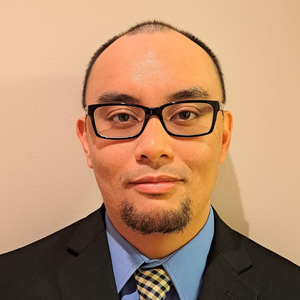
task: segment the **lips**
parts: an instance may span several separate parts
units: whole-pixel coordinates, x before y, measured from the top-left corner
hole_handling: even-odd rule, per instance
[[[148,175],[130,181],[129,184],[131,186],[139,192],[153,194],[159,194],[168,192],[174,188],[178,183],[182,182],[183,181],[179,178],[167,175],[163,175],[155,176]]]
[[[145,176],[135,180],[131,181],[130,183],[134,184],[149,183],[169,182],[173,182],[181,180],[177,178],[172,176],[165,175],[161,175],[159,176]]]

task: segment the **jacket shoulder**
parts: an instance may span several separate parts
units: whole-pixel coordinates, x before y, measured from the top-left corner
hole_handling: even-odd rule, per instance
[[[92,227],[97,221],[101,212],[98,210],[88,216],[48,236],[28,245],[4,254],[0,255],[0,299],[13,299],[11,295],[24,295],[23,299],[27,299],[26,297],[28,289],[34,290],[35,299],[59,299],[59,292],[57,282],[57,272],[60,268],[74,259],[76,253],[68,248],[68,244],[82,227]],[[83,238],[87,239],[90,233],[86,232]],[[97,231],[101,231],[102,228],[97,227]]]
[[[215,235],[213,240],[211,253],[206,266],[214,265],[216,261],[223,261],[231,270],[230,272],[237,278],[244,282],[260,294],[261,299],[298,299],[300,292],[300,267],[270,250],[262,246],[245,236],[235,231],[226,225],[219,217],[215,212]]]
[[[253,285],[257,286],[267,294],[277,294],[281,291],[286,291],[288,294],[294,290],[295,295],[300,295],[300,267],[285,258],[266,248],[258,244],[252,240],[240,234],[241,243],[246,250],[252,262],[252,266],[249,272],[245,272],[242,277],[253,282]]]

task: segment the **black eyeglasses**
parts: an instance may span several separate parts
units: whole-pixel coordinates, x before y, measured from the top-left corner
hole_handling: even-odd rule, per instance
[[[218,101],[195,100],[191,101],[183,101],[170,103],[157,107],[151,108],[133,104],[118,103],[116,104],[100,104],[90,105],[85,108],[85,113],[90,116],[91,120],[96,136],[106,139],[111,139],[115,140],[136,138],[141,135],[146,126],[149,119],[152,115],[158,116],[163,127],[168,134],[179,137],[195,137],[210,134],[214,128],[218,111],[223,110],[224,104]]]

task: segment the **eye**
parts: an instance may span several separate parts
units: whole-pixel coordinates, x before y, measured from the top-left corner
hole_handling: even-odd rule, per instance
[[[133,119],[133,117],[128,114],[127,114],[121,113],[123,114],[118,114],[112,117],[114,118],[111,118],[115,121],[118,121],[124,123],[122,122],[126,122],[130,120],[131,119]]]
[[[198,114],[189,110],[183,110],[181,111],[176,113],[172,115],[171,120],[174,122],[186,121],[190,121],[198,117],[199,117],[199,112]]]
[[[179,118],[183,120],[187,120],[194,116],[195,116],[192,112],[188,111],[183,111],[179,113],[178,114]]]
[[[118,107],[116,108],[115,108],[107,114],[107,118],[106,116],[107,121],[115,123],[120,123],[118,124],[124,123],[122,124],[127,123],[131,122],[131,123],[135,122],[139,122],[141,117],[140,117],[138,112],[132,109],[124,108],[125,107],[120,108]]]
[[[120,129],[127,129],[130,127],[138,125],[143,122],[143,111],[138,110],[134,108],[117,107],[117,110],[116,108],[112,111],[110,111],[106,118],[107,125],[108,124],[110,124],[111,128]]]

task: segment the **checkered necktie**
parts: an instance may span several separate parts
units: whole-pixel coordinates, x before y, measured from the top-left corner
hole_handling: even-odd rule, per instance
[[[162,267],[157,267],[153,269],[144,270],[138,269],[134,274],[136,282],[140,300],[161,300],[165,299],[167,293],[170,289],[172,284],[170,279],[168,275]]]

